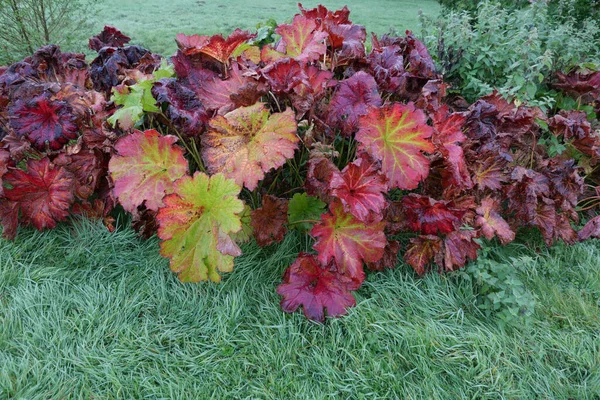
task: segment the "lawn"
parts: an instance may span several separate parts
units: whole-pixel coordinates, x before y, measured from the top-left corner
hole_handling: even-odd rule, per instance
[[[505,248],[495,242],[486,244],[480,260],[490,259],[510,265],[538,301],[530,323],[502,326],[497,316],[486,316],[478,306],[480,286],[461,271],[444,275],[432,273],[420,279],[403,261],[393,270],[370,274],[356,295],[357,304],[345,318],[329,320],[323,326],[307,320],[301,313],[287,314],[281,311],[275,288],[299,251],[310,251],[311,243],[305,235],[289,234],[282,244],[261,250],[255,243],[245,244],[233,272],[225,275],[222,283],[181,284],[158,252],[158,239],[142,240],[121,220],[115,233],[109,233],[101,224],[84,220],[75,220],[49,232],[21,229],[14,243],[0,239],[0,399],[17,398],[33,399],[232,398],[288,399],[356,398],[373,399],[492,399],[509,398],[600,399],[600,240],[547,249],[538,234],[524,233]],[[112,24],[158,53],[169,54],[175,50],[173,38],[177,32],[196,33],[229,32],[235,27],[250,28],[271,16],[280,22],[294,13],[295,3],[276,4],[266,0],[244,3],[187,2],[129,1],[105,0],[96,16],[95,31],[100,31],[102,23]],[[353,20],[381,33],[390,27],[417,28],[417,7],[438,13],[435,2],[386,1],[350,3]],[[342,6],[343,2],[325,2],[330,7]]]
[[[283,22],[298,12],[298,0],[285,0],[281,1],[265,0],[247,1],[243,0],[221,1],[189,0],[103,0],[97,7],[90,31],[90,35],[100,32],[105,24],[114,25],[133,38],[133,42],[147,47],[158,54],[171,55],[176,49],[174,38],[177,33],[183,32],[189,34],[197,33],[203,34],[229,33],[236,28],[255,29],[257,24],[272,18],[279,22]],[[418,29],[418,11],[421,9],[429,15],[439,13],[439,4],[433,0],[385,0],[363,1],[326,0],[322,1],[302,1],[305,8],[313,7],[321,3],[332,9],[338,9],[348,4],[353,22],[365,25],[369,32],[374,31],[379,34],[386,32],[393,28],[402,32],[407,29]]]
[[[305,240],[290,234],[282,245],[261,251],[253,244],[246,245],[233,273],[226,275],[222,284],[181,285],[168,268],[168,262],[159,256],[157,240],[142,241],[128,228],[109,234],[101,225],[81,221],[44,233],[22,229],[15,243],[0,241],[0,398],[54,399],[63,398],[319,398],[399,398],[428,399],[515,398],[592,399],[600,397],[600,312],[600,240],[569,247],[559,246],[536,253],[523,244],[543,246],[539,239],[523,238],[501,250],[493,246],[489,255],[513,264],[538,301],[532,327],[501,328],[493,318],[487,318],[476,308],[475,286],[460,273],[443,276],[432,274],[419,280],[406,264],[383,273],[372,273],[357,294],[358,304],[347,317],[319,325],[308,321],[300,314],[288,315],[279,310],[276,289],[283,271],[308,244]]]

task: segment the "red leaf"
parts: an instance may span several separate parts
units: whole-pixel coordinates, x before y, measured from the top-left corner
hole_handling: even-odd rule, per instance
[[[11,162],[10,153],[4,149],[0,148],[0,196],[2,196],[4,191],[3,184],[3,178],[4,174],[8,171],[9,163]]]
[[[338,267],[340,272],[353,280],[355,285],[350,288],[357,289],[364,280],[363,262],[376,262],[383,257],[386,239],[383,229],[386,223],[365,224],[348,213],[344,213],[342,203],[335,200],[330,206],[330,213],[321,215],[321,222],[313,227],[311,235],[318,239],[313,248],[318,251],[318,258],[322,265],[327,265],[332,258]]]
[[[97,51],[104,47],[122,47],[130,42],[131,38],[123,34],[117,29],[114,27],[106,25],[100,34],[94,36],[89,39],[89,49]]]
[[[580,241],[586,240],[590,238],[595,238],[600,239],[600,215],[588,221],[582,229],[578,233],[578,237]]]
[[[400,248],[400,242],[392,240],[388,240],[384,250],[384,254],[382,258],[376,262],[371,262],[367,263],[367,269],[374,271],[382,271],[387,268],[392,269],[397,265],[398,261],[397,259]]]
[[[445,234],[452,232],[459,226],[465,211],[453,208],[453,203],[448,201],[437,201],[429,197],[412,193],[403,197],[401,201],[403,206],[407,225],[412,230],[426,235]]]
[[[2,237],[8,240],[12,240],[15,239],[17,231],[19,218],[19,212],[18,203],[0,199],[0,218],[0,222],[3,228],[3,232]]]
[[[442,241],[440,237],[431,235],[424,236],[420,236],[410,239],[410,243],[404,255],[404,260],[420,275],[424,274],[428,265],[432,262],[434,256],[440,252],[442,247]]]
[[[68,103],[61,101],[54,101],[50,100],[49,96],[41,95],[28,102],[21,100],[17,100],[9,110],[11,117],[10,124],[19,137],[25,137],[39,150],[44,151],[47,143],[50,149],[55,150],[59,149],[70,140],[76,139],[78,135],[78,128],[76,122],[76,116],[73,114],[72,109]]]
[[[335,174],[339,174],[339,170],[330,159],[322,157],[309,159],[308,166],[307,177],[305,183],[305,188],[308,195],[317,196],[326,203],[329,203],[331,199],[330,194],[330,183]]]
[[[302,305],[305,316],[309,319],[321,322],[325,321],[325,309],[329,317],[338,317],[346,314],[348,308],[355,306],[356,302],[342,276],[336,271],[320,265],[315,256],[307,253],[300,253],[297,259],[285,272],[282,284],[277,287],[277,293],[282,296],[281,307],[285,312],[291,313],[296,311]]]
[[[542,197],[549,194],[550,190],[548,178],[544,175],[530,169],[526,169],[522,167],[516,167],[513,171],[511,177],[513,182],[506,190],[506,195],[508,198],[508,207],[515,213],[515,217],[526,223],[530,223],[535,220],[538,212],[538,206]]]
[[[444,105],[438,109],[433,118],[434,124],[434,131],[432,141],[437,150],[442,154],[447,169],[443,172],[442,176],[447,178],[444,183],[445,188],[451,185],[463,189],[469,189],[473,187],[473,183],[466,165],[465,158],[461,144],[467,139],[462,132],[466,119],[466,115],[457,113],[449,114],[448,107]]]
[[[561,72],[557,72],[556,75],[558,82],[552,85],[553,86],[564,90],[575,97],[579,97],[583,95],[587,95],[590,97],[597,97],[600,93],[600,71],[591,71],[583,69],[571,71],[568,75]]]
[[[107,165],[103,153],[98,150],[81,149],[76,153],[72,154],[64,153],[60,153],[53,161],[54,165],[64,167],[67,171],[72,173],[75,179],[75,195],[81,200],[86,200],[95,193],[101,179],[105,177],[107,173]]]
[[[366,56],[365,52],[366,30],[364,26],[351,24],[328,24],[325,29],[329,36],[328,38],[328,42],[335,52],[335,65],[340,66],[338,65],[348,64],[350,61],[362,59]]]
[[[372,76],[360,70],[350,78],[340,82],[337,90],[331,99],[329,106],[328,122],[329,124],[342,130],[342,134],[347,136],[353,133],[358,127],[359,117],[367,114],[369,106],[379,107],[383,102],[377,90],[377,84]]]
[[[314,108],[318,101],[325,97],[327,88],[335,85],[335,81],[332,79],[334,74],[330,71],[325,71],[315,66],[309,65],[305,71],[307,79],[294,86],[291,96],[292,103],[297,112],[297,118],[299,118],[305,113]]]
[[[302,83],[308,84],[308,78],[301,64],[294,59],[287,58],[279,60],[269,65],[262,69],[262,73],[265,77],[270,85],[272,91],[279,94],[286,93],[290,93],[294,87]]]
[[[404,59],[400,53],[400,46],[387,46],[382,48],[374,48],[368,57],[370,71],[381,89],[388,92],[394,92],[406,84],[404,65]]]
[[[111,176],[114,181],[114,193],[125,210],[134,214],[139,206],[144,205],[147,209],[155,211],[164,206],[163,197],[174,192],[174,182],[185,175],[188,168],[188,164],[183,155],[182,149],[174,144],[179,139],[172,135],[161,136],[156,130],[137,131],[120,139],[114,147],[118,154],[112,157],[109,163],[109,168]]]
[[[380,166],[367,155],[363,153],[359,158],[345,167],[342,172],[333,174],[329,183],[329,187],[331,190],[331,195],[339,198],[344,206],[344,210],[363,222],[371,222],[377,220],[381,220],[383,210],[387,204],[384,194],[387,190],[386,179],[380,172]]]
[[[483,234],[486,239],[491,240],[495,235],[499,238],[502,244],[506,244],[514,240],[515,234],[507,223],[500,214],[500,205],[499,201],[489,196],[481,200],[481,205],[476,209],[478,216],[476,220],[476,225],[481,228]]]
[[[72,174],[61,167],[54,166],[47,157],[40,160],[29,159],[27,163],[27,172],[20,169],[11,169],[4,177],[5,182],[13,188],[6,188],[4,196],[8,200],[15,203],[15,210],[20,211],[22,224],[27,225],[31,224],[40,231],[46,228],[55,228],[57,221],[65,221],[74,199],[73,191],[75,184]]]
[[[315,8],[310,10],[304,9],[300,2],[298,5],[303,16],[310,19],[314,20],[323,24],[333,24],[337,25],[342,24],[351,24],[349,17],[350,12],[346,5],[342,9],[334,11],[329,10],[324,6],[320,4]]]
[[[482,191],[487,188],[493,191],[500,190],[502,187],[502,183],[508,179],[505,175],[504,170],[507,164],[506,160],[488,152],[478,155],[480,158],[476,160],[472,166],[472,171],[473,175],[472,178],[475,185]]]
[[[372,107],[367,115],[360,118],[360,128],[356,135],[356,139],[369,154],[382,162],[382,172],[387,176],[390,188],[397,187],[401,189],[413,189],[429,174],[429,161],[422,152],[433,152],[433,146],[429,139],[432,134],[432,128],[426,125],[426,118],[423,112],[415,109],[413,103],[406,104],[394,103],[380,108]]]
[[[477,258],[477,251],[481,246],[473,240],[478,237],[478,233],[476,231],[458,230],[447,235],[443,242],[442,251],[436,254],[435,260],[438,265],[448,271],[453,271],[464,266],[468,261],[469,259],[474,260]]]
[[[316,30],[317,24],[313,21],[301,15],[296,15],[291,24],[281,24],[274,31],[281,36],[281,40],[277,46],[276,50],[288,57],[301,61],[309,62],[317,60],[325,54],[326,48],[324,41],[328,34]]]
[[[222,35],[204,36],[195,35],[191,36],[187,36],[179,33],[176,37],[176,41],[179,47],[187,55],[193,55],[200,54],[209,56],[223,64],[227,63],[232,54],[239,45],[256,36],[256,35],[238,28],[225,39]]]
[[[253,77],[247,76],[242,68],[239,64],[233,63],[228,79],[223,80],[218,77],[206,80],[196,90],[197,95],[207,109],[213,110],[217,110],[219,114],[223,115],[239,107],[248,107],[254,105],[267,90],[266,85]]]
[[[251,212],[251,223],[257,243],[261,247],[265,247],[275,243],[281,242],[287,232],[286,224],[287,220],[288,202],[284,199],[279,199],[270,195],[265,195],[262,199],[262,207]]]

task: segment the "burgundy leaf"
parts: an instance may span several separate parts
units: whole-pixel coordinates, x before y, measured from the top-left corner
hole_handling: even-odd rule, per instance
[[[284,199],[279,199],[270,195],[264,195],[262,201],[262,207],[251,212],[251,223],[257,243],[261,247],[265,247],[274,243],[278,243],[282,241],[287,231],[286,225],[287,221],[288,202]]]
[[[347,136],[355,132],[358,128],[359,117],[367,114],[369,106],[373,106],[378,107],[382,105],[382,100],[377,90],[377,84],[372,76],[360,70],[350,78],[340,82],[337,90],[331,100],[329,107],[328,122],[333,126],[341,129],[343,135]]]
[[[89,39],[89,48],[93,50],[98,51],[104,47],[122,47],[130,42],[131,38],[127,36],[120,32],[117,28],[107,25],[100,34],[94,36]]]
[[[25,226],[31,224],[40,231],[46,228],[52,228],[56,226],[57,221],[64,221],[68,215],[74,198],[73,191],[75,184],[72,174],[61,167],[54,166],[47,157],[40,160],[30,159],[27,163],[27,172],[20,169],[12,169],[5,175],[4,180],[12,188],[6,188],[4,196],[8,201],[16,203],[15,209],[20,211],[22,221]],[[9,223],[9,232],[11,231]]]
[[[332,317],[338,317],[346,314],[348,308],[355,306],[356,302],[342,276],[334,268],[321,266],[314,255],[301,252],[297,259],[286,271],[283,278],[283,283],[277,287],[277,293],[282,296],[281,307],[285,312],[292,313],[302,306],[306,318],[324,323],[325,313]]]
[[[461,219],[466,211],[454,208],[452,202],[444,201],[437,201],[428,197],[411,193],[402,198],[402,203],[407,224],[410,229],[416,232],[419,232],[425,235],[446,234],[453,231],[460,225]]]
[[[13,106],[9,109],[11,116],[10,122],[11,126],[19,137],[25,137],[38,149],[44,151],[47,145],[51,150],[58,150],[70,140],[76,139],[78,135],[78,128],[76,122],[76,117],[73,113],[71,106],[67,103],[62,101],[53,101],[48,96],[42,95],[30,101],[17,100]]]
[[[365,222],[371,222],[377,220],[381,220],[383,210],[387,204],[384,194],[387,190],[386,178],[381,172],[380,165],[363,152],[359,158],[345,167],[340,173],[334,172],[329,183],[329,187],[331,190],[331,195],[340,199],[344,207],[345,211],[349,212],[359,220]]]

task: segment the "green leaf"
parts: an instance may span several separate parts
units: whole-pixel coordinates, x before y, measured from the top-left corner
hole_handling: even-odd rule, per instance
[[[302,221],[318,220],[325,211],[326,204],[316,197],[307,195],[306,193],[296,193],[289,202],[288,209],[288,220],[290,229],[296,229],[300,231],[307,231],[311,229],[313,225],[311,222],[299,222]]]
[[[197,171],[193,177],[185,176],[175,183],[174,192],[164,198],[164,207],[159,210],[157,217],[159,224],[158,237],[163,240],[160,245],[162,255],[170,259],[170,268],[179,275],[181,282],[195,282],[209,280],[219,282],[221,278],[219,272],[230,272],[233,268],[235,256],[241,255],[241,251],[229,235],[238,232],[242,229],[240,215],[244,209],[244,203],[238,198],[241,188],[233,180],[225,178],[224,174],[216,174],[210,177],[203,173]]]

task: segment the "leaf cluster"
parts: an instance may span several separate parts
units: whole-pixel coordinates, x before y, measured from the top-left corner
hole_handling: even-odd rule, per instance
[[[81,54],[61,53],[57,46],[42,47],[34,55],[8,68],[0,76],[0,176],[1,182],[0,215],[5,237],[14,238],[19,224],[45,230],[75,212],[102,219],[111,230],[111,210],[119,206],[133,215],[133,225],[143,236],[159,235],[162,253],[183,282],[220,281],[222,273],[232,271],[240,243],[254,238],[260,247],[281,242],[290,230],[305,232],[312,238],[312,253],[301,253],[287,271],[278,289],[285,312],[303,308],[306,317],[323,322],[325,316],[341,316],[356,303],[352,293],[362,285],[368,271],[395,267],[400,256],[420,275],[430,270],[453,271],[476,259],[485,239],[511,243],[520,228],[538,228],[548,246],[557,241],[570,243],[600,235],[596,218],[577,233],[582,201],[592,210],[598,197],[590,194],[600,153],[599,122],[582,110],[561,110],[556,116],[493,92],[472,102],[450,95],[425,45],[409,31],[403,36],[371,36],[371,51],[366,50],[366,29],[349,21],[349,9],[301,8],[291,22],[274,28],[278,41],[257,41],[257,34],[237,29],[230,36],[177,35],[178,52],[167,63],[141,47],[127,45],[129,38],[110,26],[89,42],[99,55],[88,65]],[[594,71],[578,71],[557,76],[556,90],[578,93],[577,103],[597,107],[600,85]]]

